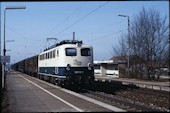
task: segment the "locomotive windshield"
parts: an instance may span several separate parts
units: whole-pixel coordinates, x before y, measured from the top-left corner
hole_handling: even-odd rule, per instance
[[[76,56],[77,54],[77,52],[75,48],[67,48],[65,49],[66,51],[66,56]]]
[[[89,48],[85,48],[81,49],[81,55],[84,56],[90,56],[91,54],[91,52]]]

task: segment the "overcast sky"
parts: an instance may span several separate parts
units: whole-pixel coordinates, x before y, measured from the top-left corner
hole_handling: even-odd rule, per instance
[[[20,61],[24,59],[38,54],[42,51],[50,44],[55,42],[51,40],[48,44],[46,38],[56,38],[60,41],[73,38],[73,32],[75,32],[75,37],[77,40],[81,40],[86,44],[92,45],[94,50],[94,60],[109,60],[112,56],[112,45],[117,45],[119,40],[122,33],[127,33],[128,24],[127,19],[128,18],[117,16],[119,14],[126,15],[130,17],[130,21],[132,21],[134,17],[143,7],[147,9],[153,8],[159,11],[162,17],[167,16],[169,20],[169,1],[108,1],[110,2],[104,1],[87,1],[61,2],[55,1],[57,2],[1,2],[1,55],[3,55],[3,42],[4,34],[3,36],[4,28],[4,6],[26,6],[26,9],[8,10],[6,12],[6,41],[10,40],[14,40],[14,42],[6,42],[6,49],[12,51],[7,51],[6,54],[11,56],[11,63]]]

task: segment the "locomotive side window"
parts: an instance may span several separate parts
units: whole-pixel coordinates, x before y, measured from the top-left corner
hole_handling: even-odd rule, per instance
[[[76,56],[77,54],[77,52],[75,48],[67,48],[65,49],[66,55],[67,56]]]
[[[45,59],[45,55],[43,53],[43,61]]]
[[[41,60],[43,60],[43,54],[39,57],[41,57]]]
[[[47,53],[47,59],[49,59],[49,53]]]
[[[55,58],[55,50],[53,50],[53,58]]]
[[[42,56],[40,54],[39,60],[42,60]]]
[[[91,54],[90,48],[84,48],[82,49],[81,50],[81,55],[84,56],[90,56]]]
[[[52,58],[52,51],[50,51],[50,58]]]
[[[59,57],[59,50],[57,50],[57,57]]]
[[[44,55],[46,56],[45,59],[47,59],[47,53]]]

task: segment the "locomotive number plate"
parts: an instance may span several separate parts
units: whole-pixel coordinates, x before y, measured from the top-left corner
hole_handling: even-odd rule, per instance
[[[74,71],[75,74],[83,74],[85,72],[83,71]]]

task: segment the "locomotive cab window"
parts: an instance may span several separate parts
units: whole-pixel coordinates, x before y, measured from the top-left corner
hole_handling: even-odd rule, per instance
[[[66,55],[67,56],[76,56],[77,54],[77,52],[75,48],[67,48],[65,49]]]
[[[84,48],[82,49],[81,50],[81,55],[84,56],[90,56],[91,54],[90,48]]]

